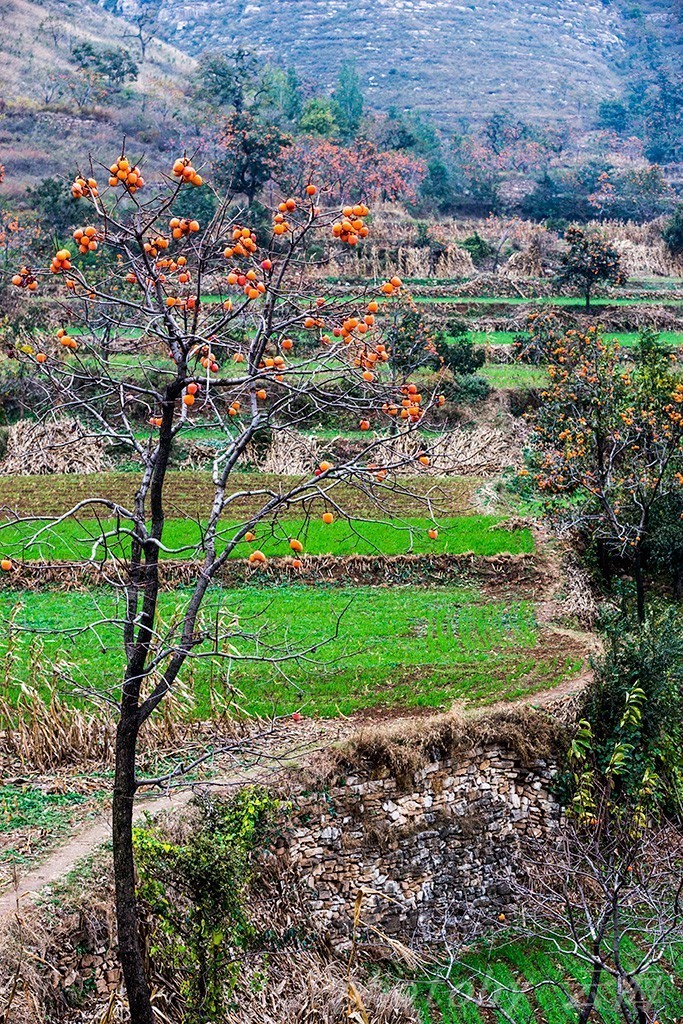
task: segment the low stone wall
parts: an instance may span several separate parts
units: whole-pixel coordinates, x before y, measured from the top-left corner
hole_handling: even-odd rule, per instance
[[[290,829],[277,843],[277,854],[299,877],[314,924],[335,944],[350,934],[354,903],[360,889],[368,890],[363,898],[363,920],[392,937],[425,945],[443,937],[444,932],[461,937],[512,909],[511,878],[518,868],[521,841],[526,838],[543,839],[559,820],[560,807],[550,792],[554,766],[546,760],[524,763],[503,745],[479,745],[459,756],[431,760],[403,779],[386,772],[379,779],[349,776],[322,792],[295,797]]]

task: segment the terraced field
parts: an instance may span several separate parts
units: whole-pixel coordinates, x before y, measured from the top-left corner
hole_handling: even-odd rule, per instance
[[[256,547],[269,557],[290,555],[289,539],[299,539],[308,554],[341,556],[379,554],[386,556],[407,554],[438,553],[487,555],[529,553],[534,547],[529,529],[499,529],[501,517],[469,515],[464,517],[439,519],[437,538],[430,537],[428,531],[437,527],[434,519],[407,517],[401,520],[371,521],[341,519],[327,525],[318,519],[285,519],[258,525],[254,542],[241,540],[229,557],[244,559]],[[116,532],[115,520],[95,520],[91,518],[81,522],[70,519],[51,526],[36,537],[36,523],[8,524],[0,527],[0,547],[4,555],[16,560],[77,561],[104,555],[103,546],[110,557],[125,558],[131,553],[128,540],[105,541],[106,534]],[[202,523],[186,519],[169,519],[166,524],[162,558],[184,558],[201,557],[203,532]],[[242,524],[236,521],[221,526],[217,547],[218,553],[240,528]]]
[[[587,992],[590,984],[590,969],[584,962],[569,953],[560,953],[542,944],[510,940],[497,943],[494,949],[465,954],[462,965],[451,972],[449,979],[453,987],[439,982],[415,986],[416,1002],[423,1024],[487,1024],[491,1017],[467,999],[455,994],[460,991],[474,998],[482,991],[519,1024],[573,1024],[577,1014],[563,990],[576,991],[578,985]],[[663,960],[644,976],[642,989],[655,1007],[660,1024],[676,1024],[683,1016],[683,987],[680,980],[683,970],[683,951],[675,946],[667,950]],[[608,1024],[619,1024],[623,1019],[618,1008],[616,986],[613,981],[605,981],[599,990],[595,1014],[590,1018]],[[621,953],[626,963],[635,961],[639,949],[627,938],[622,941]],[[505,1019],[502,1014],[495,1014],[496,1021]]]
[[[555,685],[580,673],[584,659],[581,644],[539,626],[533,603],[525,600],[486,600],[476,589],[463,587],[356,587],[318,584],[314,587],[293,585],[214,589],[202,615],[202,625],[212,634],[218,621],[228,632],[219,658],[208,659],[210,638],[191,661],[188,684],[195,697],[194,713],[201,717],[211,713],[212,695],[226,698],[244,712],[261,715],[286,714],[298,710],[329,717],[371,707],[448,708],[455,699],[480,704],[502,699],[511,700]],[[94,589],[85,593],[39,591],[23,602],[8,592],[0,593],[0,618],[12,623],[11,636],[0,639],[0,650],[6,657],[10,646],[15,678],[35,679],[32,669],[38,644],[41,660],[60,676],[62,687],[76,704],[83,702],[77,691],[88,685],[114,697],[120,682],[120,629],[116,623],[119,598],[109,589]],[[158,629],[161,634],[188,596],[180,587],[163,595]],[[20,685],[11,682],[6,689],[10,701],[18,698]],[[240,626],[251,638],[230,640]]]

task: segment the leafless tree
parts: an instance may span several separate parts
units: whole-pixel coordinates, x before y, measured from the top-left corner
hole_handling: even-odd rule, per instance
[[[400,291],[400,282],[388,283],[359,298],[339,300],[313,299],[306,283],[312,244],[322,236],[331,245],[366,232],[364,206],[342,212],[326,208],[312,183],[303,183],[297,199],[282,198],[269,239],[256,239],[229,197],[220,201],[213,222],[203,225],[173,212],[198,187],[207,188],[186,156],[164,180],[145,184],[140,168],[123,154],[112,166],[77,175],[72,191],[85,202],[91,221],[73,235],[82,255],[58,251],[50,268],[65,292],[63,327],[55,338],[26,353],[44,396],[39,418],[70,415],[79,423],[82,436],[114,445],[140,464],[133,503],[124,504],[104,494],[74,504],[65,515],[35,524],[34,542],[68,519],[88,514],[92,541],[90,561],[101,569],[102,579],[122,591],[125,607],[115,622],[123,637],[120,690],[105,695],[117,716],[113,818],[113,846],[119,950],[132,1018],[138,1024],[153,1024],[150,991],[138,930],[132,833],[134,799],[142,783],[135,768],[139,734],[193,659],[239,659],[240,642],[254,642],[258,659],[278,665],[292,658],[313,659],[319,640],[296,650],[289,642],[271,643],[258,622],[251,630],[233,616],[204,614],[205,597],[228,561],[253,534],[277,533],[279,517],[286,513],[344,515],[344,494],[355,487],[374,508],[391,512],[391,495],[408,491],[406,472],[429,460],[424,450],[414,456],[402,454],[386,426],[396,419],[410,435],[443,399],[387,372],[390,355],[382,341],[382,303],[389,305]],[[341,464],[319,463],[277,483],[253,475],[253,486],[236,490],[232,482],[236,471],[263,430],[282,435],[340,412],[368,423],[364,442]],[[169,469],[181,435],[191,426],[223,434],[224,443],[209,460],[214,488],[210,508],[195,514],[202,538],[197,545],[171,546],[167,536]],[[163,624],[158,613],[164,558],[195,559],[190,591],[180,596],[174,621]],[[258,571],[266,556],[252,549],[245,572]],[[86,625],[96,635],[97,621]]]
[[[601,987],[608,978],[615,983],[618,1008],[626,1024],[651,1024],[660,1017],[662,1009],[645,994],[644,979],[683,940],[683,837],[674,825],[646,827],[630,815],[603,820],[602,828],[567,821],[558,832],[556,842],[529,850],[528,870],[523,880],[516,883],[516,895],[524,935],[534,934],[564,957],[570,957],[588,967],[591,983],[579,998],[570,995],[578,1024],[585,1024],[592,1016]]]

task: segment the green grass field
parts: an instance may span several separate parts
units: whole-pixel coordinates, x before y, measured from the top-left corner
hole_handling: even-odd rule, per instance
[[[577,1016],[561,987],[576,991],[577,984],[587,991],[589,982],[589,968],[578,958],[546,949],[542,943],[503,942],[492,951],[478,951],[467,954],[449,976],[451,983],[464,993],[474,996],[485,987],[488,994],[517,1024],[574,1024]],[[495,1012],[490,1015],[454,992],[444,983],[434,982],[416,985],[413,993],[423,1024],[487,1024],[492,1020],[503,1022],[507,1018]],[[652,968],[643,978],[643,988],[657,1010],[657,1017],[661,1024],[675,1024],[683,1018],[683,996],[679,979],[673,977],[665,962]],[[604,979],[596,1003],[597,1012],[590,1018],[605,1024],[619,1024],[623,1019],[618,1010],[614,982]],[[628,938],[622,942],[621,953],[624,958],[632,957],[637,949]]]
[[[486,379],[494,389],[519,389],[545,387],[550,381],[544,368],[521,363],[489,363],[476,372]]]
[[[479,331],[472,331],[471,336],[475,344],[496,346],[501,345],[511,345],[515,337],[514,332],[498,331],[487,332]],[[637,332],[615,332],[605,331],[605,337],[615,339],[624,347],[632,347],[637,343],[638,337]],[[677,347],[683,345],[683,333],[679,332],[661,331],[659,335],[660,343]]]
[[[255,527],[256,540],[250,543],[243,539],[231,553],[230,558],[246,558],[256,547],[270,557],[291,555],[289,539],[300,539],[306,553],[341,556],[378,554],[387,555],[434,553],[493,555],[504,553],[516,554],[533,551],[533,538],[528,529],[510,531],[495,528],[500,519],[494,516],[472,515],[438,521],[438,538],[430,539],[427,531],[436,524],[431,519],[415,518],[378,522],[337,519],[331,524],[324,524],[321,519],[286,519]],[[54,525],[35,539],[36,523],[10,523],[0,526],[0,549],[4,556],[17,560],[80,561],[90,557],[94,544],[117,526],[113,520],[69,520]],[[202,556],[202,527],[190,519],[175,519],[166,522],[162,557],[183,559]],[[130,554],[129,538],[106,540],[108,553],[120,558]],[[227,523],[221,530],[217,546],[218,553],[240,525]],[[98,545],[96,557],[104,555],[103,545]]]
[[[363,587],[282,585],[273,587],[213,588],[202,613],[202,625],[212,632],[217,622],[233,636],[223,642],[224,658],[194,656],[183,676],[197,696],[193,713],[203,717],[211,711],[210,693],[231,696],[244,711],[266,715],[303,709],[306,714],[330,716],[376,706],[447,708],[457,699],[480,704],[550,688],[580,670],[582,660],[554,637],[550,644],[537,623],[533,603],[521,600],[486,601],[474,587]],[[12,669],[0,685],[11,702],[20,694],[20,680],[45,692],[45,679],[58,678],[67,693],[85,685],[115,697],[121,675],[120,596],[111,590],[97,589],[82,593],[39,591],[19,600],[16,594],[0,593],[0,652]],[[177,618],[190,592],[180,589],[161,594],[158,630]],[[289,658],[268,663],[243,658]],[[7,621],[13,622],[9,638]]]
[[[586,308],[583,299],[573,296],[555,296],[538,298],[534,297],[529,298],[521,296],[453,296],[415,296],[414,301],[419,304],[436,304],[447,303],[463,305],[520,305],[574,307],[582,311]],[[677,299],[668,299],[621,297],[602,297],[591,299],[591,309],[607,306],[663,305],[669,307],[677,307],[683,304],[683,300]]]

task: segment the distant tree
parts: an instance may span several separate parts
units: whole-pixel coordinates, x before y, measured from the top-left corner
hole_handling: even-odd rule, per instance
[[[303,104],[301,86],[295,67],[288,67],[286,75],[285,87],[282,102],[282,108],[286,118],[292,122],[296,122],[301,115]]]
[[[629,125],[629,113],[626,104],[620,100],[604,100],[599,106],[597,126],[600,128],[615,132],[620,135],[627,132]]]
[[[336,135],[339,129],[336,106],[329,99],[322,97],[314,97],[306,103],[299,120],[298,129],[304,135],[328,139]]]
[[[551,170],[545,169],[536,181],[534,189],[522,200],[520,211],[523,216],[535,220],[546,220],[558,227],[567,221],[582,222],[594,219],[596,214],[595,206],[591,204],[589,197],[597,193],[601,186],[601,177],[605,172],[605,166],[592,161],[573,169]]]
[[[385,120],[379,122],[376,131],[376,137],[379,148],[402,151],[409,151],[417,155],[425,157],[433,156],[439,152],[440,146],[437,132],[433,124],[422,115],[412,112],[405,113],[390,106]]]
[[[110,90],[120,86],[129,81],[134,81],[138,75],[138,67],[136,62],[128,51],[122,47],[97,49],[90,43],[86,41],[72,48],[72,58],[80,70],[93,72],[101,78],[103,82]]]
[[[370,142],[359,142],[347,147],[330,141],[310,138],[298,138],[277,179],[286,191],[292,191],[298,182],[314,177],[322,177],[328,184],[329,191],[344,200],[359,201],[398,200],[408,202],[414,201],[425,173],[424,162],[406,154],[379,150]]]
[[[484,135],[493,153],[498,156],[513,142],[517,140],[525,134],[527,128],[521,121],[515,121],[509,111],[494,112],[484,123]]]
[[[568,245],[568,250],[562,254],[562,270],[559,280],[575,284],[581,288],[585,296],[586,313],[590,311],[590,300],[594,285],[601,281],[619,285],[625,283],[626,278],[621,268],[620,255],[612,246],[595,235],[590,235],[575,226],[566,231],[565,239]]]
[[[664,227],[662,233],[662,237],[667,248],[672,255],[677,257],[683,255],[683,203],[677,206],[673,214]]]
[[[651,220],[671,208],[673,192],[660,167],[656,164],[648,164],[625,172],[605,171],[598,177],[598,186],[595,192],[588,196],[588,201],[601,217],[606,216],[622,219],[629,219],[641,222]]]
[[[454,212],[456,202],[456,196],[449,170],[443,159],[439,156],[435,156],[427,162],[427,172],[420,189],[420,196],[424,200],[438,212],[446,214]]]
[[[650,161],[666,164],[680,161],[683,157],[683,82],[680,75],[664,63],[659,63],[654,58],[654,66],[643,65],[639,69],[628,94],[629,109],[639,134],[645,143],[645,154]]]
[[[139,43],[142,61],[146,59],[147,48],[154,38],[158,22],[158,17],[160,5],[160,0],[137,0],[136,9],[131,12],[126,11],[127,21],[135,27],[134,39]]]
[[[217,137],[217,155],[214,168],[216,181],[229,195],[245,195],[250,205],[281,164],[283,152],[292,145],[292,139],[277,126],[260,120],[248,111],[236,111],[219,126]]]
[[[342,65],[333,94],[333,100],[336,108],[337,120],[345,138],[349,139],[355,137],[358,131],[363,113],[364,99],[360,86],[360,79],[354,61]]]
[[[203,101],[214,107],[232,107],[236,113],[240,114],[248,108],[253,108],[264,91],[261,62],[255,54],[244,48],[240,47],[233,51],[226,53],[213,51],[205,53],[201,56],[193,78],[196,94]]]
[[[58,178],[45,178],[35,186],[26,188],[26,199],[29,207],[38,213],[43,227],[61,239],[65,238],[69,230],[76,221],[78,215],[77,206],[66,184]]]

